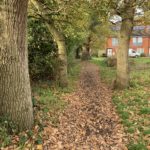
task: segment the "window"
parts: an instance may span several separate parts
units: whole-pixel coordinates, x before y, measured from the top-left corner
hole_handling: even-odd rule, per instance
[[[139,44],[142,44],[143,40],[142,37],[138,37],[137,39]]]
[[[118,39],[116,38],[112,38],[112,46],[118,46]]]
[[[133,37],[133,45],[137,46],[142,45],[143,42],[143,38],[141,37]]]
[[[144,48],[137,48],[137,52],[141,54],[144,53]]]
[[[136,37],[133,37],[133,44],[136,44],[137,42]]]

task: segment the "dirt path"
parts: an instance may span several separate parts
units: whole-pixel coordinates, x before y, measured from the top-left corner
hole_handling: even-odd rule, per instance
[[[83,65],[80,77],[80,80],[77,91],[68,96],[67,98],[70,104],[66,111],[63,114],[60,119],[60,124],[59,128],[55,130],[54,134],[50,138],[50,149],[57,150],[114,150],[127,150],[123,143],[124,135],[122,126],[119,122],[119,118],[115,111],[115,109],[112,103],[111,96],[111,90],[106,87],[100,80],[99,75],[99,70],[97,66],[88,62],[84,62]]]

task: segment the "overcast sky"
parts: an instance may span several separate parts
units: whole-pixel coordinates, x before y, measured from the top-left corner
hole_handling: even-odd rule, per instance
[[[116,15],[115,15],[110,18],[110,22],[115,23],[116,23],[122,20],[122,18],[120,16]],[[137,8],[135,14],[135,16],[143,16],[144,14],[143,10],[141,8]]]

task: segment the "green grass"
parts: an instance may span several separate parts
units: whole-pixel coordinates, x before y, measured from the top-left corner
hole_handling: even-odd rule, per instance
[[[92,58],[91,62],[100,66],[100,70],[101,74],[100,76],[103,81],[109,84],[111,84],[115,78],[116,74],[116,72],[115,68],[111,67],[107,67],[106,60],[107,59],[102,57],[100,58]]]
[[[9,120],[7,117],[0,117],[0,148],[5,146],[11,143],[12,137],[12,135],[16,133],[16,128],[14,124],[10,121]]]
[[[135,70],[130,72],[130,88],[121,91],[117,91],[117,90],[113,92],[113,98],[112,96],[113,101],[116,106],[117,111],[120,116],[123,125],[126,133],[129,138],[129,142],[128,149],[131,150],[147,150],[147,148],[146,147],[150,145],[150,138],[146,138],[150,133],[150,70],[146,69],[144,70]],[[109,85],[110,85],[115,78],[116,73],[116,69],[112,67],[107,67],[106,62],[106,58],[94,58],[93,57],[92,62],[100,66],[100,76],[103,81]],[[130,62],[134,60],[134,64],[131,63],[130,65],[136,65],[150,63],[150,58],[130,58]]]
[[[43,117],[46,117],[49,112],[52,114],[48,119],[49,119],[54,126],[57,126],[59,123],[58,118],[60,114],[64,110],[67,105],[67,103],[63,101],[65,100],[60,99],[61,95],[64,95],[65,93],[69,93],[73,92],[76,88],[76,84],[80,71],[80,66],[79,62],[74,61],[69,69],[68,78],[68,87],[64,88],[62,88],[57,85],[50,86],[52,85],[48,82],[41,82],[37,84],[34,84],[33,88],[32,86],[33,99],[33,103],[39,103],[40,107],[41,105],[42,112],[44,112]]]
[[[141,57],[137,58],[130,58],[130,60],[134,60],[136,64],[150,64],[150,58],[148,57]]]
[[[145,144],[142,144],[144,143],[140,141],[137,143],[131,142],[128,146],[128,150],[147,150],[147,148]]]
[[[40,117],[44,119],[44,117],[50,120],[54,126],[57,126],[58,122],[59,124],[58,119],[59,113],[63,111],[64,110],[66,105],[67,105],[63,100],[59,98],[61,95],[61,93],[56,93],[51,89],[50,88],[44,89],[40,87],[34,87],[33,90],[33,94],[36,95],[32,97],[34,98],[32,98],[34,106],[36,107],[36,106],[40,108],[40,111],[42,111],[42,116]],[[49,116],[48,116],[47,113],[49,113],[54,114]],[[47,118],[48,117],[50,118]]]
[[[150,107],[145,107],[141,109],[140,112],[142,114],[150,114]]]

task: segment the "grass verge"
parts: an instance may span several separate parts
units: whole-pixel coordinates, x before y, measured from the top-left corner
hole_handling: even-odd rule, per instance
[[[146,69],[144,70],[137,70],[131,71],[130,76],[131,81],[129,90],[127,89],[117,92],[119,91],[114,91],[112,99],[120,116],[129,142],[128,147],[129,150],[147,150],[150,146],[150,83],[150,70]],[[106,58],[94,58],[93,57],[92,62],[100,66],[100,73],[101,79],[105,82],[110,85],[110,84],[115,78],[116,73],[116,69],[112,67],[107,67],[106,62]],[[136,65],[150,62],[150,58],[133,58]]]

